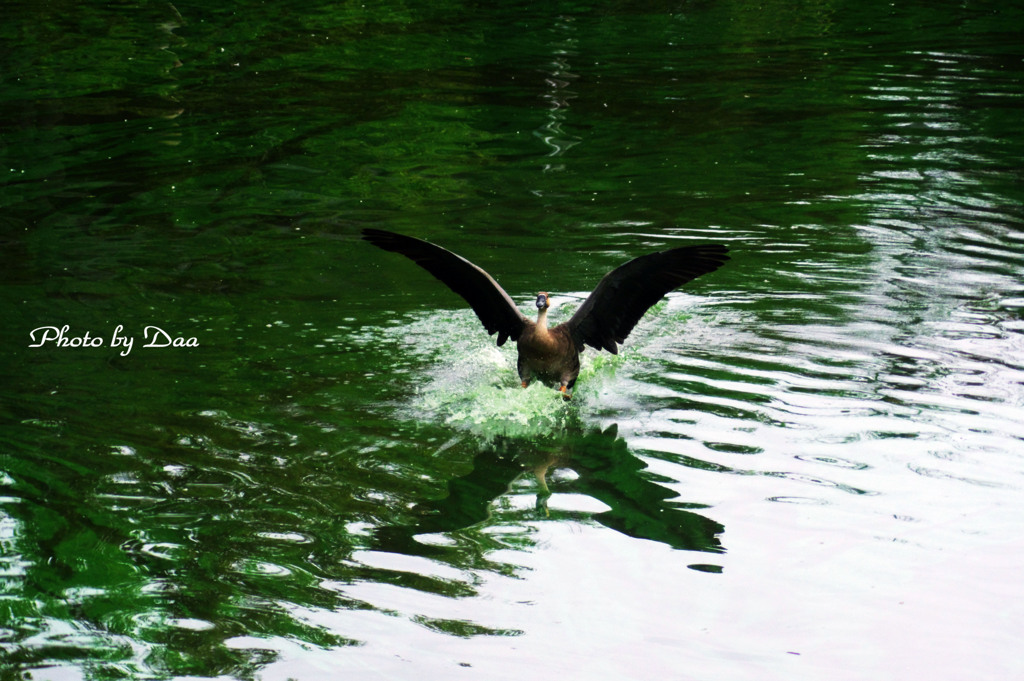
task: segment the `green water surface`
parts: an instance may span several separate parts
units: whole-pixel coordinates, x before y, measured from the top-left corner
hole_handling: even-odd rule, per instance
[[[1024,675],[1020,529],[1024,520],[1024,10],[1018,2],[551,2],[543,3],[55,0],[5,3],[0,38],[0,679],[686,679],[695,681],[1015,678]],[[607,270],[639,254],[686,243],[727,243],[733,260],[653,308],[615,357],[588,351],[572,402],[539,385],[519,389],[512,347],[496,348],[461,300],[410,262],[358,240],[367,226],[407,233],[451,248],[491,272],[526,312],[537,290],[551,291],[563,320]]]

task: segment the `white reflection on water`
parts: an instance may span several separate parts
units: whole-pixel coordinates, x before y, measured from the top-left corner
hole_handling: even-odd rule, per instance
[[[414,319],[410,326],[424,386],[395,409],[407,418],[431,420],[482,440],[509,428],[522,438],[563,427],[568,416],[597,426],[616,423],[631,452],[645,460],[646,474],[684,499],[709,505],[702,513],[725,526],[720,576],[689,569],[701,557],[585,522],[538,522],[532,526],[533,549],[501,557],[520,568],[521,580],[481,574],[475,598],[459,601],[458,616],[520,634],[461,640],[403,622],[387,646],[370,638],[358,661],[380,675],[400,674],[406,662],[435,675],[465,664],[486,678],[511,679],[510,654],[549,661],[542,676],[608,679],[664,677],[761,679],[890,678],[893,670],[915,669],[931,678],[1010,677],[1024,670],[1011,651],[1024,618],[1019,604],[1019,528],[1024,518],[1024,340],[1020,320],[1024,255],[995,204],[987,206],[988,223],[980,224],[973,206],[930,199],[911,221],[903,199],[884,186],[860,197],[879,215],[858,230],[871,245],[868,255],[835,256],[830,263],[806,263],[793,292],[835,291],[835,304],[824,305],[804,294],[805,308],[756,314],[732,310],[735,299],[675,297],[645,320],[617,358],[588,353],[576,400],[567,406],[539,385],[532,392],[515,389],[513,354],[492,348],[468,310]],[[391,589],[385,601],[397,612],[433,611],[422,595]],[[580,510],[597,510],[565,493],[565,502]],[[338,615],[374,620],[381,628],[380,615]],[[528,494],[518,485],[509,494]]]

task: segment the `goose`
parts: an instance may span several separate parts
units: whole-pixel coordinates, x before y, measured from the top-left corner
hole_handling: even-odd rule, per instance
[[[620,266],[606,274],[569,320],[549,329],[547,316],[552,297],[543,290],[536,295],[537,320],[528,319],[494,278],[478,266],[450,251],[424,240],[384,230],[362,229],[362,238],[378,248],[407,257],[450,288],[470,305],[489,335],[497,334],[497,345],[501,346],[509,339],[516,341],[518,350],[517,371],[523,388],[527,387],[534,378],[557,385],[557,389],[568,400],[580,371],[580,353],[588,346],[614,354],[647,310],[670,292],[700,276],[715,271],[729,259],[726,246],[719,244],[685,246],[643,255]]]

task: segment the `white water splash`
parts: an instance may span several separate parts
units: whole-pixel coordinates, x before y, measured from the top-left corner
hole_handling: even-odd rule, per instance
[[[512,341],[499,349],[480,327],[480,323],[470,310],[446,311],[410,316],[403,324],[366,330],[364,340],[378,339],[383,347],[395,347],[404,354],[416,359],[418,376],[413,389],[398,409],[398,416],[414,421],[442,423],[486,440],[504,436],[528,437],[546,435],[572,426],[607,419],[633,418],[640,408],[637,392],[648,394],[652,388],[634,379],[635,375],[656,368],[660,359],[677,347],[690,315],[681,305],[671,300],[657,304],[640,323],[617,355],[587,349],[581,356],[581,371],[572,400],[564,400],[559,392],[537,381],[523,390],[516,372],[516,349]],[[558,316],[566,320],[572,313],[572,304]]]

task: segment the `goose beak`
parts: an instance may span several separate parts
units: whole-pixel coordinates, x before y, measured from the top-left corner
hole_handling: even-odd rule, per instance
[[[541,293],[537,295],[536,304],[537,309],[545,309],[549,307],[549,301],[548,297],[546,293]]]

